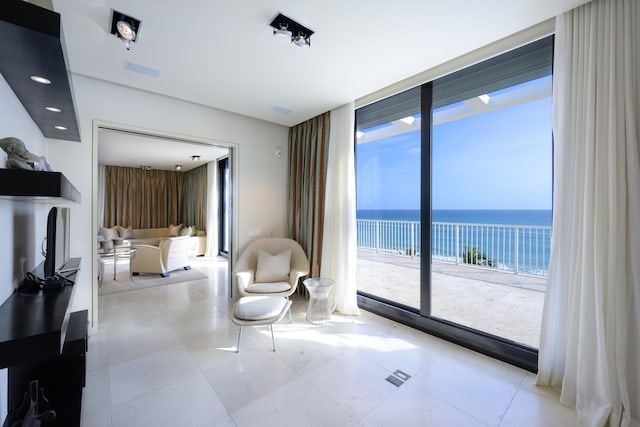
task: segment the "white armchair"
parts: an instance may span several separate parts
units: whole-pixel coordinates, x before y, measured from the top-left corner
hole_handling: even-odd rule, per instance
[[[303,249],[296,241],[286,238],[261,238],[253,241],[248,244],[239,257],[235,269],[235,275],[240,296],[270,295],[288,297],[294,293],[297,287],[299,279],[309,273],[309,262]]]
[[[189,243],[189,236],[181,236],[179,237],[170,237],[165,239],[160,242],[159,246],[143,245],[136,245],[137,252],[131,260],[130,270],[133,275],[141,273],[155,273],[160,274],[164,277],[169,276],[169,272],[178,269],[182,268],[186,270],[190,269],[188,257]]]

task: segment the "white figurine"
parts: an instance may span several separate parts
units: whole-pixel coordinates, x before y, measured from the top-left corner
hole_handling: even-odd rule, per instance
[[[41,157],[29,152],[22,141],[13,137],[8,137],[6,138],[0,139],[0,147],[7,153],[6,168],[13,169],[23,169],[39,171],[51,171],[51,168],[44,157]]]

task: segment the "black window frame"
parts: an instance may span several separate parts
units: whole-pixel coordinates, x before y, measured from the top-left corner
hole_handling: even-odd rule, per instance
[[[432,202],[431,198],[432,144],[432,125],[433,109],[442,106],[551,74],[553,66],[553,34],[495,57],[411,89],[392,97],[364,107],[356,111],[356,129],[360,130],[389,121],[389,117],[403,117],[421,112],[421,199],[420,203],[422,230],[421,248],[423,253],[431,254],[431,224]],[[489,356],[535,373],[538,365],[538,349],[498,336],[442,319],[431,317],[431,257],[421,257],[420,309],[410,307],[358,290],[358,305],[363,309]],[[416,111],[415,90],[420,90],[420,110]],[[479,84],[477,75],[482,75]]]

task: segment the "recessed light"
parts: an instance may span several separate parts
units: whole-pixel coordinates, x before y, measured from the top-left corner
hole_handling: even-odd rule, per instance
[[[53,112],[60,113],[61,111],[62,110],[56,107],[46,106],[45,109],[51,112]]]
[[[52,83],[49,79],[39,76],[33,75],[29,77],[34,81],[42,84],[46,84],[48,85]]]
[[[180,165],[175,165],[175,170],[178,171],[182,170],[182,166]]]
[[[488,103],[490,99],[490,96],[488,94],[484,94],[477,97],[485,104],[489,104]]]
[[[63,130],[67,130],[67,127],[62,126],[58,125],[54,126],[56,128],[54,129]]]
[[[191,157],[192,161],[196,161],[200,160],[200,156],[198,155],[194,155],[192,156]]]

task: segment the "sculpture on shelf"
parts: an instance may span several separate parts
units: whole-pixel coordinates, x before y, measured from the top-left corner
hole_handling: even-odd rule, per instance
[[[44,157],[41,157],[29,152],[26,148],[24,143],[19,139],[12,137],[7,137],[0,140],[0,147],[7,153],[6,168],[13,169],[23,169],[39,171],[51,171],[52,169]]]

